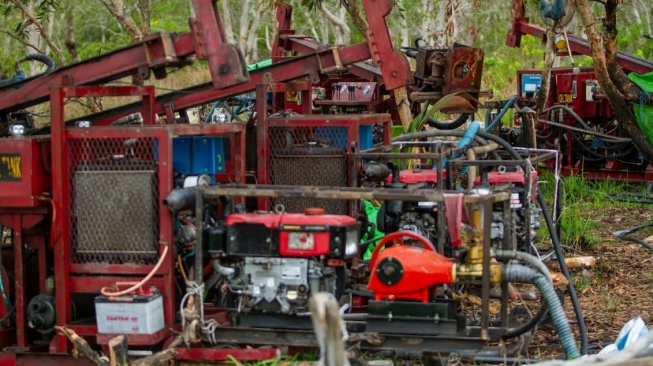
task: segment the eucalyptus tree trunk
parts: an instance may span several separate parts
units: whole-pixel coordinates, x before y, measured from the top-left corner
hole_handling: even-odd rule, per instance
[[[348,25],[346,20],[345,15],[346,10],[344,8],[338,9],[337,15],[330,11],[323,2],[319,5],[319,9],[326,17],[330,23],[334,26],[335,44],[341,45],[350,43],[351,35],[351,31]]]
[[[222,9],[221,15],[222,19],[222,23],[226,38],[228,43],[233,44],[234,42],[234,36],[232,19],[230,6],[229,5],[229,1],[225,0],[221,1]]]
[[[594,70],[599,83],[619,121],[623,124],[629,136],[638,149],[649,162],[653,164],[653,147],[640,129],[620,90],[626,90],[630,87],[621,82],[623,71],[618,70],[613,66],[609,68],[608,58],[615,58],[610,63],[616,62],[616,17],[615,13],[620,0],[606,0],[605,5],[606,14],[605,18],[608,23],[615,20],[613,33],[608,40],[608,45],[598,30],[595,17],[591,12],[589,0],[575,0],[575,6],[581,20],[590,43],[594,65]]]
[[[43,23],[35,17],[34,11],[35,1],[30,1],[24,2],[20,0],[6,0],[10,3],[16,6],[21,11],[25,18],[23,25],[25,27],[34,27],[38,31],[33,34],[41,37],[47,46],[49,46],[58,59],[59,63],[63,65],[67,64],[66,58],[61,48],[58,44],[56,44],[52,35]],[[34,47],[38,48],[39,39],[29,39],[30,44]],[[28,33],[30,32],[28,28]]]
[[[99,0],[127,33],[134,44],[142,40],[144,35],[142,30],[137,25],[127,8],[123,0]],[[149,20],[149,13],[147,17]]]

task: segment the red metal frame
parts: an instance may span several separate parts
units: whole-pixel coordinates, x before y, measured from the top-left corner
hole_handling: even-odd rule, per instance
[[[255,73],[249,83],[243,60],[233,46],[226,44],[215,0],[192,0],[198,17],[190,20],[191,33],[179,35],[158,34],[147,38],[141,43],[16,84],[9,88],[0,88],[0,113],[4,114],[49,100],[51,107],[51,139],[31,138],[22,148],[31,149],[33,159],[37,159],[36,151],[40,150],[41,165],[32,160],[32,167],[43,165],[43,171],[33,171],[30,177],[32,186],[21,187],[23,193],[12,197],[6,185],[0,183],[0,220],[15,229],[14,258],[16,273],[17,329],[0,333],[0,345],[9,346],[15,341],[9,331],[15,334],[16,353],[29,349],[32,335],[27,332],[26,305],[33,291],[44,292],[47,262],[46,251],[53,249],[57,325],[69,327],[95,344],[105,342],[110,335],[96,335],[97,327],[93,324],[73,324],[70,293],[97,293],[100,287],[115,282],[144,276],[153,266],[77,264],[71,262],[71,251],[68,234],[70,230],[70,195],[68,143],[73,140],[95,138],[149,137],[158,139],[159,171],[159,194],[163,195],[172,189],[172,137],[178,135],[233,135],[231,169],[245,174],[245,126],[233,124],[219,125],[178,125],[156,126],[156,114],[173,114],[176,108],[185,108],[251,90],[259,84],[269,85],[277,92],[289,87],[270,84],[270,74],[278,81],[288,81],[310,76],[311,82],[320,82],[320,75],[372,58],[384,74],[391,75],[391,87],[400,87],[413,81],[405,57],[393,51],[385,19],[392,7],[392,0],[363,0],[370,23],[369,42],[351,46],[335,48],[316,48],[314,44],[305,44],[310,54],[279,63]],[[151,71],[158,77],[165,77],[165,67],[185,65],[192,54],[207,59],[214,84],[192,88],[194,92],[155,100],[153,87],[131,86],[92,86],[135,74],[142,80],[148,78]],[[119,96],[134,95],[143,97],[143,101],[95,119],[95,126],[109,125],[116,117],[128,114],[128,110],[141,111],[145,123],[143,127],[118,127],[66,128],[64,117],[64,102],[66,98],[88,96]],[[144,345],[162,342],[174,325],[174,258],[171,250],[169,256],[151,281],[164,293],[165,330],[148,337],[130,337],[130,343]],[[69,357],[51,357],[67,354],[71,347],[65,337],[58,335],[51,341],[48,355],[0,353],[0,364],[55,365],[72,363]],[[37,197],[48,190],[53,198],[56,215],[48,246],[41,228],[33,233],[26,231],[50,215],[49,208]],[[29,238],[30,247],[38,249],[39,287],[26,288],[28,277],[25,272],[25,244]],[[172,219],[166,207],[159,207],[160,241],[172,244]],[[385,123],[384,139],[388,144],[390,136],[390,120],[388,115],[354,116],[363,123]],[[269,350],[259,352],[244,350],[236,357],[258,359],[272,357]],[[332,126],[349,126],[353,117],[329,117]],[[230,351],[201,350],[203,357],[218,359]],[[377,78],[381,75],[375,68],[360,64],[354,67]],[[310,100],[310,84],[299,85],[306,100]],[[349,128],[349,140],[358,141],[358,128]],[[0,147],[15,151],[21,148],[8,143]],[[320,121],[308,119],[307,125],[320,125]],[[311,103],[305,103],[305,113],[311,113]],[[85,364],[86,360],[75,360],[76,364]],[[190,357],[199,351],[189,351]]]
[[[104,83],[131,75],[138,75],[141,80],[148,79],[152,69],[158,78],[165,77],[165,67],[188,65],[190,56],[197,53],[197,58],[208,60],[214,88],[225,88],[248,80],[245,61],[234,46],[226,43],[216,0],[192,0],[197,18],[189,18],[192,32],[178,35],[163,33],[154,34],[145,38],[142,43],[129,46],[119,50],[56,70],[46,75],[28,79],[23,82],[14,84],[9,87],[0,89],[0,111],[7,113],[47,101],[51,87],[97,84]]]
[[[311,83],[303,82],[295,83],[281,83],[259,84],[256,89],[257,107],[257,178],[258,184],[269,184],[270,149],[269,142],[269,127],[346,127],[348,132],[348,147],[354,142],[358,145],[360,139],[359,132],[359,126],[369,124],[383,123],[383,138],[384,144],[389,144],[391,137],[391,119],[389,114],[333,115],[322,115],[312,114],[312,103],[302,103],[303,115],[284,118],[268,118],[268,111],[267,93],[272,93],[274,98],[274,94],[295,91],[302,93],[302,100],[310,100]],[[269,210],[269,199],[261,197],[257,201],[260,210]]]
[[[249,82],[216,89],[211,82],[157,97],[154,109],[155,113],[172,117],[175,111],[182,111],[208,102],[242,94],[255,90],[258,84],[273,82],[280,83],[303,79],[307,77],[314,83],[320,83],[320,74],[327,74],[336,70],[347,68],[349,73],[369,81],[384,82],[383,75],[389,75],[391,82],[385,81],[385,88],[389,90],[399,87],[413,84],[414,82],[406,56],[394,50],[389,38],[382,36],[388,34],[388,28],[385,19],[392,7],[392,0],[363,0],[368,19],[374,19],[370,24],[370,41],[349,46],[342,46],[331,48],[313,40],[307,36],[296,36],[286,27],[290,27],[290,14],[293,8],[289,5],[279,6],[277,17],[280,21],[280,36],[275,44],[272,56],[278,62],[268,67],[250,71]],[[138,104],[131,104],[82,118],[92,121],[94,125],[106,125],[119,118],[139,110]],[[368,65],[362,62],[372,58],[377,66]],[[280,57],[282,52],[292,53],[294,57]]]
[[[523,0],[512,0],[512,7],[513,16],[512,23],[512,27],[507,35],[506,44],[511,47],[520,47],[521,39],[522,35],[530,35],[544,40],[546,37],[546,29],[529,23],[529,18],[526,17],[525,5]],[[636,72],[640,74],[644,74],[653,71],[653,62],[622,52],[617,52],[617,59],[620,66],[625,70],[629,72]],[[574,54],[591,56],[591,48],[588,41],[579,37],[572,35],[568,35],[568,43],[571,50]]]
[[[60,167],[53,172],[53,194],[58,212],[56,226],[59,230],[56,234],[55,261],[57,324],[61,326],[67,325],[72,319],[71,312],[70,293],[97,293],[101,287],[122,281],[129,281],[135,275],[142,276],[153,269],[152,265],[137,266],[133,265],[78,264],[70,263],[70,245],[67,233],[70,227],[69,216],[67,212],[69,205],[69,185],[67,177],[72,173],[68,171],[67,142],[76,139],[101,138],[105,139],[118,138],[154,138],[158,140],[159,168],[159,194],[164,195],[173,189],[172,172],[172,137],[178,135],[234,135],[234,148],[237,153],[233,160],[238,162],[238,156],[244,156],[245,126],[241,124],[205,125],[182,125],[154,126],[155,116],[152,109],[155,91],[150,87],[127,86],[129,87],[79,87],[55,88],[51,89],[53,166]],[[65,97],[100,96],[145,95],[143,106],[143,118],[149,126],[137,127],[122,127],[64,128],[64,112],[63,108]],[[164,316],[166,332],[145,337],[131,336],[133,344],[151,345],[160,342],[168,336],[167,328],[175,322],[174,256],[173,251],[169,251],[168,258],[157,272],[150,282],[164,293]],[[159,242],[173,244],[172,218],[167,207],[159,205],[160,234]],[[59,334],[51,344],[51,352],[65,352],[70,348],[67,339]],[[94,335],[98,332],[94,325],[76,326],[82,335]],[[244,158],[239,161],[234,168],[245,172]],[[99,344],[109,335],[98,335]]]

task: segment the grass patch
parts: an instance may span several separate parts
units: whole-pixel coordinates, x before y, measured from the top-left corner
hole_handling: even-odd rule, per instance
[[[580,251],[594,249],[601,243],[600,228],[600,222],[603,218],[602,214],[606,209],[622,207],[640,207],[641,203],[616,200],[616,197],[626,192],[643,192],[647,189],[645,183],[633,183],[611,180],[592,180],[579,176],[562,177],[559,193],[561,210],[559,220],[562,228],[561,235],[561,243]],[[546,182],[539,185],[549,205],[549,209],[552,213],[555,190],[555,178],[553,174],[544,170],[540,170],[540,182]],[[538,238],[542,241],[549,240],[549,235],[546,225],[543,221],[542,228],[538,234]]]

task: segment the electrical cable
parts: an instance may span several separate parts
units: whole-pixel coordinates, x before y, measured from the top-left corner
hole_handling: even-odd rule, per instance
[[[146,282],[150,280],[153,276],[159,269],[165,260],[167,256],[169,246],[165,245],[162,253],[158,261],[154,267],[147,276],[138,282],[116,282],[115,285],[117,287],[121,285],[134,285],[126,290],[124,290],[117,292],[112,292],[108,290],[108,287],[101,288],[101,294],[108,297],[112,297],[125,295],[130,293],[138,289],[143,286]]]
[[[184,280],[184,283],[188,282],[188,279],[182,261],[181,254],[178,254],[177,257],[177,265],[178,267],[183,280]]]
[[[555,109],[562,109],[569,113],[572,117],[580,123],[584,128],[588,130],[592,130],[592,128],[575,112],[570,108],[567,106],[563,104],[558,104],[560,105],[555,105],[551,107],[544,109],[541,114],[543,114]]]
[[[0,317],[0,323],[2,323],[8,319],[15,311],[16,307],[15,303],[1,319]]]

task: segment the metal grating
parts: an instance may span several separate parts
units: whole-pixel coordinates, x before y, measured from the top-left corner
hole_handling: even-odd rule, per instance
[[[316,128],[306,127],[272,127],[270,131],[270,183],[278,185],[348,187],[348,158],[347,154],[348,136],[347,127],[320,127]],[[301,212],[310,207],[321,207],[329,214],[348,214],[348,203],[343,201],[303,198],[279,198],[271,200],[272,207],[278,204],[282,204],[288,212]]]
[[[71,246],[71,262],[76,263],[110,263],[117,264],[130,263],[151,264],[156,262],[159,233],[158,202],[158,176],[156,158],[156,140],[152,138],[89,138],[87,139],[70,139],[68,145],[70,180],[70,202],[71,222],[69,235]]]

